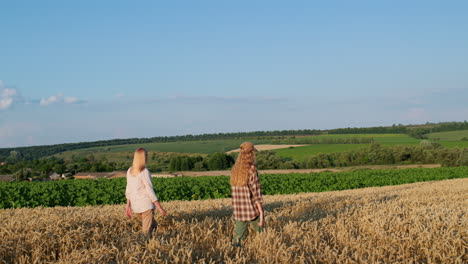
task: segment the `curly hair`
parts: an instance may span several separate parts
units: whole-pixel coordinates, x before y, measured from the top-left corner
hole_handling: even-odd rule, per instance
[[[245,142],[240,145],[240,152],[235,164],[231,172],[231,176],[230,181],[232,186],[246,186],[248,182],[249,176],[252,172],[256,170],[255,157],[255,153],[256,149],[254,148],[254,144],[250,142]]]

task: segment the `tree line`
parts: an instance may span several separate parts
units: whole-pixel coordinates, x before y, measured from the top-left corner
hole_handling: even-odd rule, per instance
[[[374,139],[371,137],[362,137],[340,138],[332,138],[326,137],[322,138],[318,137],[294,137],[296,136],[284,139],[278,139],[272,140],[272,143],[277,144],[369,144],[374,142]]]
[[[370,165],[419,164],[441,164],[448,167],[457,166],[468,166],[468,148],[446,148],[437,143],[424,140],[417,146],[383,146],[377,143],[355,150],[332,153],[322,153],[311,155],[301,161],[277,155],[275,151],[259,151],[256,158],[258,169],[310,169]],[[97,158],[92,155],[86,157],[76,158],[69,160],[54,157],[29,161],[21,161],[0,166],[0,174],[14,175],[16,180],[23,180],[29,178],[48,178],[49,174],[53,172],[60,174],[67,173],[71,175],[80,172],[106,172],[127,170],[131,165],[131,156],[126,161],[116,162],[110,162],[105,158]],[[160,153],[149,154],[147,167],[150,171],[155,172],[167,171],[171,172],[182,171],[197,171],[226,170],[231,168],[234,164],[238,154],[215,153],[207,156],[193,155],[184,155]]]
[[[215,140],[232,139],[246,139],[255,137],[266,138],[276,136],[299,135],[317,135],[323,132],[321,130],[307,129],[301,130],[286,130],[264,131],[245,132],[225,133],[219,133],[195,135],[167,136],[144,138],[115,139],[90,142],[69,143],[61,144],[37,146],[10,148],[0,148],[0,161],[7,161],[10,157],[12,152],[21,153],[17,156],[23,160],[30,160],[50,156],[59,153],[79,149],[108,146],[121,145],[155,143],[162,143],[186,141]]]
[[[299,161],[292,159],[279,156],[274,151],[263,151],[258,154],[257,158],[257,162],[259,169],[314,169],[353,166],[374,165],[387,165],[426,164],[440,164],[447,167],[468,166],[468,148],[446,148],[437,143],[426,141],[422,141],[420,145],[412,146],[383,146],[375,142],[369,146],[355,150],[332,153],[320,153],[306,157],[303,161]]]
[[[159,143],[183,141],[213,140],[234,139],[247,139],[256,137],[259,138],[273,140],[278,136],[301,136],[327,134],[370,134],[393,133],[407,134],[417,138],[424,138],[424,135],[429,133],[468,129],[468,121],[460,122],[426,123],[425,125],[411,126],[398,125],[373,127],[353,128],[342,128],[323,130],[312,129],[292,130],[259,131],[247,132],[219,133],[194,135],[165,136],[146,138],[138,138],[103,140],[99,141],[89,142],[70,143],[50,145],[10,148],[0,148],[0,162],[5,161],[12,162],[12,159],[31,160],[51,156],[58,153],[79,149],[107,146],[133,144]]]

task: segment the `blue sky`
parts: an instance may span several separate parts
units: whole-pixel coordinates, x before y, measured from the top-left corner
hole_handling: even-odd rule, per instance
[[[468,1],[153,1],[20,1],[0,1],[0,147],[10,147],[100,140],[104,139],[226,132],[295,129],[319,129],[466,120],[468,116],[468,36]]]

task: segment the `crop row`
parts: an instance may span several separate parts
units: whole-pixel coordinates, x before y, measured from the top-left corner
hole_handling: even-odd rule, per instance
[[[468,167],[457,167],[453,168],[410,169],[362,170],[335,173],[329,172],[302,174],[293,173],[287,174],[276,174],[260,175],[262,193],[266,195],[281,194],[289,194],[305,192],[318,192],[360,188],[376,186],[394,185],[425,181],[430,181],[468,177]],[[38,207],[102,205],[107,204],[118,204],[125,203],[125,195],[126,179],[121,177],[116,179],[86,180],[69,180],[46,182],[22,182],[0,183],[0,208]],[[230,196],[229,176],[203,177],[153,178],[153,184],[157,195],[161,201],[178,200],[191,200],[225,198]]]

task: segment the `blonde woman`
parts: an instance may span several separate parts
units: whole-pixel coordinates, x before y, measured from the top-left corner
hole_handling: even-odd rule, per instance
[[[145,234],[150,234],[157,228],[157,224],[154,218],[154,209],[157,208],[160,213],[164,216],[166,215],[166,211],[162,208],[154,191],[151,179],[151,175],[149,171],[146,167],[147,155],[147,151],[143,148],[138,148],[134,154],[133,165],[128,169],[127,174],[126,197],[127,198],[126,213],[127,217],[131,218],[133,211],[142,222],[142,232]]]
[[[240,246],[241,242],[247,236],[249,223],[251,223],[255,231],[259,232],[263,231],[264,223],[264,217],[262,203],[263,202],[257,169],[255,161],[255,152],[254,143],[246,142],[240,145],[240,153],[232,170],[230,179],[232,194],[233,217],[235,221],[235,225],[234,236],[232,242],[234,246]]]

